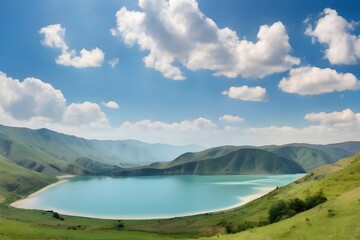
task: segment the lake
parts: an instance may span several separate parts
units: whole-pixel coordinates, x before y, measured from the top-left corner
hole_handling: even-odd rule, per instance
[[[277,186],[283,186],[303,176],[305,174],[292,174],[290,175],[261,175],[251,176],[247,175],[217,176],[162,176],[140,177],[75,177],[55,186],[39,192],[16,206],[20,208],[48,210],[53,210],[62,214],[113,219],[134,219],[165,218],[190,215],[222,210],[241,205],[263,195],[272,190]]]

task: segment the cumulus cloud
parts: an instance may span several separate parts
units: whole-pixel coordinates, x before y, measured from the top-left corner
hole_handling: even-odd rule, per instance
[[[267,101],[267,96],[266,89],[259,86],[253,87],[249,87],[245,85],[246,86],[236,87],[230,87],[228,91],[223,91],[222,94],[225,95],[229,96],[230,98],[242,100],[247,101],[251,101],[262,102]]]
[[[7,77],[5,73],[0,72],[0,108],[7,112],[12,116],[18,119],[28,119],[34,116],[42,116],[56,121],[62,118],[62,115],[65,110],[66,101],[61,91],[54,89],[50,84],[42,82],[41,80],[33,78],[26,78],[22,83],[18,80]]]
[[[102,104],[106,107],[113,109],[118,109],[119,107],[118,103],[114,101],[110,101],[108,102],[103,102]]]
[[[89,126],[90,127],[108,127],[108,122],[107,118],[98,105],[90,102],[66,104],[66,100],[61,91],[56,89],[51,85],[35,78],[27,78],[21,82],[19,80],[10,78],[5,73],[0,72],[0,103],[0,112],[2,116],[3,123],[10,123],[15,122],[29,124],[26,126],[31,126],[32,123],[55,124],[60,124],[79,127]]]
[[[222,121],[234,123],[238,123],[244,121],[244,118],[237,116],[229,115],[227,114],[219,118],[220,121]]]
[[[322,125],[346,126],[353,126],[355,125],[360,126],[360,115],[359,113],[355,113],[351,110],[349,109],[345,109],[345,110],[338,112],[327,113],[323,112],[317,113],[310,113],[305,115],[305,119],[309,121],[316,122],[317,122]]]
[[[294,142],[321,143],[321,144],[328,143],[333,143],[354,140],[360,140],[360,113],[355,113],[351,109],[347,109],[337,112],[338,111],[327,113],[323,112],[306,114],[304,118],[309,121],[316,124],[300,128],[285,126],[274,126],[254,128],[249,128],[244,131],[244,134],[248,134],[250,137],[255,135],[257,139],[273,144],[275,143],[280,144]]]
[[[219,28],[213,20],[205,16],[199,9],[196,0],[161,0],[157,1],[151,0],[139,0],[140,11],[131,11],[123,7],[116,13],[117,27],[111,30],[111,34],[121,36],[124,42],[129,45],[137,44],[141,50],[150,52],[144,59],[145,66],[161,72],[165,77],[177,80],[185,79],[184,73],[180,70],[179,65],[193,71],[201,69],[205,69],[213,71],[215,75],[233,78],[238,76],[249,77],[263,77],[271,74],[285,71],[300,63],[299,59],[289,55],[291,47],[288,41],[289,37],[284,26],[280,21],[270,25],[262,25],[259,30],[256,42],[240,39],[236,32],[228,28]]]
[[[44,39],[40,42],[45,46],[61,49],[61,54],[55,60],[57,64],[79,68],[96,67],[100,67],[105,55],[102,50],[97,47],[91,50],[82,49],[79,56],[75,50],[70,50],[66,43],[64,39],[66,29],[59,24],[54,24],[40,29],[39,33],[43,35]]]
[[[88,102],[85,102],[81,103],[73,103],[69,105],[64,113],[63,119],[65,123],[69,123],[72,125],[82,126],[99,127],[105,127],[109,124],[108,123],[106,115],[102,112],[99,105],[94,103]]]
[[[318,94],[329,93],[337,91],[354,90],[359,89],[360,83],[354,75],[350,73],[339,73],[335,70],[328,68],[323,69],[316,67],[301,67],[294,69],[290,70],[289,77],[285,77],[279,82],[278,86],[283,92],[293,93],[301,95],[314,95]]]
[[[108,61],[109,65],[113,68],[118,64],[119,60],[118,58],[114,58]]]
[[[360,37],[350,33],[355,28],[356,23],[348,21],[342,17],[338,15],[337,11],[327,8],[321,13],[321,16],[315,24],[314,28],[310,23],[305,32],[306,35],[311,36],[314,43],[316,40],[320,43],[324,44],[328,47],[325,52],[325,57],[333,64],[355,64],[360,57]]]

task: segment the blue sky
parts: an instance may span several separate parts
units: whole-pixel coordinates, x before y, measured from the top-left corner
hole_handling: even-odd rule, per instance
[[[333,0],[304,1],[266,0],[255,1],[157,0],[113,0],[69,1],[41,0],[27,1],[14,0],[0,2],[0,99],[0,124],[38,128],[45,127],[58,131],[88,138],[107,139],[137,139],[149,142],[164,142],[172,144],[196,144],[211,146],[228,144],[241,145],[245,144],[258,145],[296,142],[325,143],[353,140],[360,140],[359,67],[360,55],[360,2]]]

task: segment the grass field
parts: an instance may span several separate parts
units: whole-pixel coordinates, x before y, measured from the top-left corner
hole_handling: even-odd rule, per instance
[[[12,208],[0,203],[0,239],[131,239],[192,239],[196,238],[207,239],[347,239],[360,239],[360,154],[316,170],[294,183],[276,190],[256,200],[241,207],[226,211],[189,217],[182,217],[164,220],[121,221],[117,220],[104,220],[64,216],[64,221],[54,218],[51,212],[24,210]],[[314,208],[288,219],[269,225],[255,228],[235,234],[226,234],[226,229],[221,223],[225,221],[237,225],[246,223],[252,225],[267,224],[268,209],[279,199],[290,199],[295,197],[304,198],[321,190],[329,200]]]

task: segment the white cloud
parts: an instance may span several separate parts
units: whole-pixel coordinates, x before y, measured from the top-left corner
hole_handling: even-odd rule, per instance
[[[246,86],[236,87],[230,87],[228,91],[223,91],[222,94],[225,95],[229,96],[230,98],[243,100],[246,101],[253,101],[260,102],[267,101],[267,98],[266,89],[258,86],[254,87],[249,87],[245,85]]]
[[[96,67],[100,67],[102,62],[104,58],[104,53],[98,48],[96,48],[89,51],[85,49],[80,50],[80,55],[77,54],[75,50],[68,51],[62,52],[62,54],[58,56],[59,57],[55,60],[57,64],[79,68]]]
[[[58,48],[62,49],[67,50],[68,48],[64,40],[65,34],[65,28],[62,28],[60,24],[53,24],[55,25],[50,25],[46,27],[41,28],[39,32],[40,33],[44,35],[44,39],[40,42],[45,46],[46,46],[54,48]]]
[[[62,115],[65,110],[65,105],[66,101],[61,91],[54,89],[50,84],[42,82],[41,80],[33,78],[26,78],[22,83],[18,80],[7,77],[5,73],[0,72],[0,107],[10,115],[18,119],[29,119],[34,116],[42,116],[56,121],[62,118]]]
[[[119,107],[118,103],[117,103],[114,101],[111,101],[107,102],[103,102],[102,104],[106,107],[113,109],[118,109]]]
[[[79,56],[75,50],[69,50],[69,48],[64,40],[66,29],[59,24],[54,24],[40,29],[39,33],[44,35],[44,39],[40,42],[45,46],[61,49],[62,53],[55,60],[57,64],[79,68],[94,67],[100,67],[105,55],[100,48],[96,48],[90,50],[82,49]]]
[[[65,123],[69,123],[72,125],[82,126],[99,127],[104,127],[108,126],[108,123],[106,115],[102,112],[99,105],[94,103],[88,102],[85,102],[81,103],[73,103],[68,106],[64,114],[64,121]]]
[[[77,127],[107,127],[108,123],[107,118],[104,113],[100,111],[100,106],[94,103],[87,102],[81,103],[72,103],[67,107],[66,100],[61,91],[56,89],[51,85],[35,78],[26,78],[22,83],[18,80],[7,77],[5,73],[0,72],[0,103],[0,110],[2,123],[12,125],[15,123],[23,124],[28,127],[37,126],[42,124],[50,126],[59,125],[65,125]]]
[[[309,121],[316,122],[317,122],[322,125],[346,126],[352,126],[356,125],[360,126],[360,114],[355,114],[352,110],[348,109],[346,109],[340,112],[324,113],[326,112],[315,113],[310,113],[305,115],[305,119]]]
[[[229,115],[227,114],[219,118],[219,120],[227,122],[236,123],[242,122],[244,119],[244,118],[237,116]]]
[[[114,58],[108,61],[108,62],[113,69],[117,64],[118,64],[119,60],[118,58]]]
[[[211,120],[201,117],[193,120],[185,120],[180,122],[168,123],[163,122],[159,121],[144,120],[132,123],[132,122],[127,121],[122,124],[120,128],[129,130],[129,129],[133,130],[148,131],[165,131],[180,132],[195,131],[199,131],[207,129],[212,129],[216,128],[216,124],[214,124]]]
[[[334,9],[327,8],[321,13],[321,17],[316,24],[314,29],[312,25],[309,25],[305,32],[306,35],[311,36],[314,43],[316,40],[320,43],[324,44],[328,47],[325,52],[325,57],[333,64],[355,64],[360,57],[360,37],[355,35],[351,34],[351,32],[354,28],[356,24],[353,22],[349,22],[338,14]]]
[[[212,70],[218,76],[235,77],[239,76],[250,77],[263,77],[275,73],[285,71],[300,63],[299,59],[289,55],[291,48],[285,27],[281,22],[277,22],[272,25],[261,25],[257,37],[257,42],[240,39],[234,31],[228,28],[219,28],[213,20],[205,16],[199,9],[196,0],[157,0],[139,0],[140,11],[130,11],[123,7],[116,13],[117,27],[111,30],[112,35],[120,35],[127,45],[137,44],[141,50],[150,52],[144,59],[145,67],[153,68],[162,73],[165,77],[177,80],[185,79],[184,75],[178,66],[180,65],[192,71],[203,69]]]
[[[317,113],[310,113],[305,115],[306,120],[317,123],[318,124],[300,128],[285,126],[278,127],[274,126],[253,128],[249,128],[244,131],[244,134],[248,135],[250,142],[252,137],[257,139],[261,139],[262,142],[267,142],[267,144],[281,144],[294,142],[317,143],[321,144],[341,142],[355,140],[360,141],[360,113],[354,113],[351,109],[346,109],[339,112],[333,112],[327,113],[323,112]]]
[[[195,119],[188,119],[181,121],[173,122],[169,122],[145,120],[135,122],[125,121],[120,127],[113,130],[113,136],[116,135],[116,138],[121,138],[125,139],[129,138],[134,139],[139,139],[143,141],[155,143],[165,143],[178,145],[191,144],[207,145],[210,141],[213,144],[219,140],[218,136],[220,135],[217,125],[207,118],[200,117]]]
[[[301,95],[313,95],[325,93],[329,93],[337,91],[354,90],[359,89],[360,83],[354,75],[350,73],[339,73],[332,69],[328,68],[323,69],[315,67],[299,67],[301,68],[292,69],[289,74],[290,76],[287,78],[284,77],[280,82],[278,86],[282,91],[290,93],[295,93]]]

